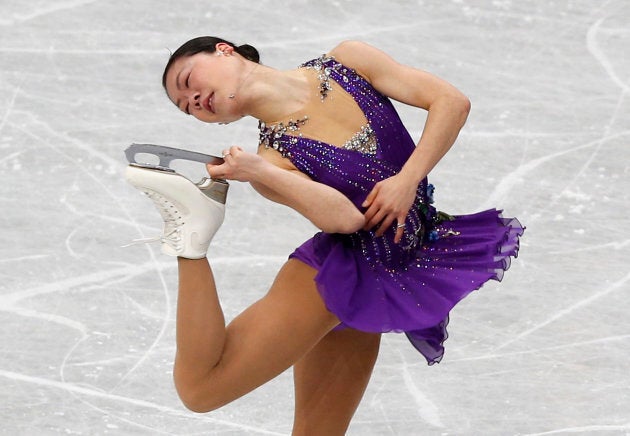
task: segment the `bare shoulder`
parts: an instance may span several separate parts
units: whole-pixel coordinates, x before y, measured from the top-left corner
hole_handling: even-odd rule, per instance
[[[341,42],[328,53],[341,63],[353,69],[370,81],[375,77],[389,69],[400,67],[400,64],[385,52],[371,45],[361,41],[351,40]]]
[[[400,63],[383,51],[366,43],[358,41],[344,41],[334,48],[329,54],[337,59],[341,63],[353,69],[371,83],[374,88],[383,94],[398,101],[424,109],[428,109],[433,102],[442,97],[446,96],[454,98],[463,102],[468,99],[452,85],[444,80],[419,68],[410,66]]]

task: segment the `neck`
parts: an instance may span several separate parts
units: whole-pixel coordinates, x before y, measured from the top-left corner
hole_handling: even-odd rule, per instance
[[[300,70],[280,71],[267,67],[261,66],[252,76],[249,81],[252,86],[251,90],[248,114],[265,122],[271,122],[284,119],[286,115],[295,112],[304,106],[310,94],[306,79]]]
[[[236,88],[229,96],[230,99],[235,99],[243,87],[248,81],[252,75],[258,68],[261,64],[256,63],[255,64],[251,66],[248,72],[246,72],[243,78]]]

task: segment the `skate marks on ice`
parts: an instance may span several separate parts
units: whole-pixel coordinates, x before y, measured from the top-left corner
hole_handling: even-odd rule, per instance
[[[504,207],[506,216],[517,216],[527,227],[521,253],[500,285],[491,284],[453,310],[444,362],[429,369],[401,335],[386,335],[371,384],[348,435],[384,435],[629,434],[627,406],[630,389],[626,349],[630,346],[628,240],[630,106],[629,7],[626,1],[525,2],[501,1],[396,2],[388,5],[350,0],[297,3],[290,11],[275,0],[256,5],[240,0],[224,4],[185,1],[157,13],[155,5],[144,0],[129,4],[89,1],[30,2],[4,5],[0,26],[0,176],[0,206],[5,224],[0,257],[0,340],[4,347],[0,359],[3,430],[12,434],[290,434],[293,401],[290,372],[220,411],[198,416],[183,409],[171,382],[174,336],[176,265],[154,246],[120,247],[134,239],[158,235],[161,226],[149,203],[123,181],[124,148],[133,142],[162,144],[215,155],[234,143],[255,150],[256,130],[254,120],[220,127],[198,125],[168,103],[158,80],[169,51],[189,37],[209,32],[258,46],[266,64],[287,68],[325,52],[342,39],[362,39],[387,50],[400,61],[437,73],[459,86],[471,99],[474,107],[455,147],[432,175],[439,203],[447,212],[468,213],[486,207]],[[314,231],[309,224],[284,208],[267,204],[246,185],[232,185],[226,219],[213,244],[211,256],[228,320],[262,295],[291,250]],[[418,137],[418,113],[403,108],[400,114]],[[282,7],[291,26],[269,27]]]

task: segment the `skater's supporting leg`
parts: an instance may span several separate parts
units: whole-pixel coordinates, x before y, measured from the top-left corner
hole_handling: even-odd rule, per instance
[[[296,398],[295,422],[294,422],[293,436],[320,435],[334,436],[344,435],[368,384],[378,353],[380,342],[380,334],[373,334],[347,329],[328,333],[314,348],[295,364],[294,371]]]

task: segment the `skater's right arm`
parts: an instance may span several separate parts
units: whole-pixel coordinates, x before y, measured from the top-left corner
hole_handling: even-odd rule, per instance
[[[268,168],[263,172],[271,183],[250,182],[251,184],[260,194],[273,201],[290,207],[309,219],[315,226],[327,233],[352,233],[361,229],[365,223],[364,215],[356,208],[349,199],[335,189],[323,184],[314,181],[298,171],[286,170],[268,163]]]
[[[273,201],[290,207],[307,218],[317,227],[326,233],[352,233],[362,228],[365,223],[364,215],[349,199],[336,189],[314,181],[299,171],[281,168],[255,154],[247,153],[236,147],[231,147],[229,155],[225,157],[225,163],[217,166],[209,164],[208,171],[212,177],[249,182],[262,195]]]

